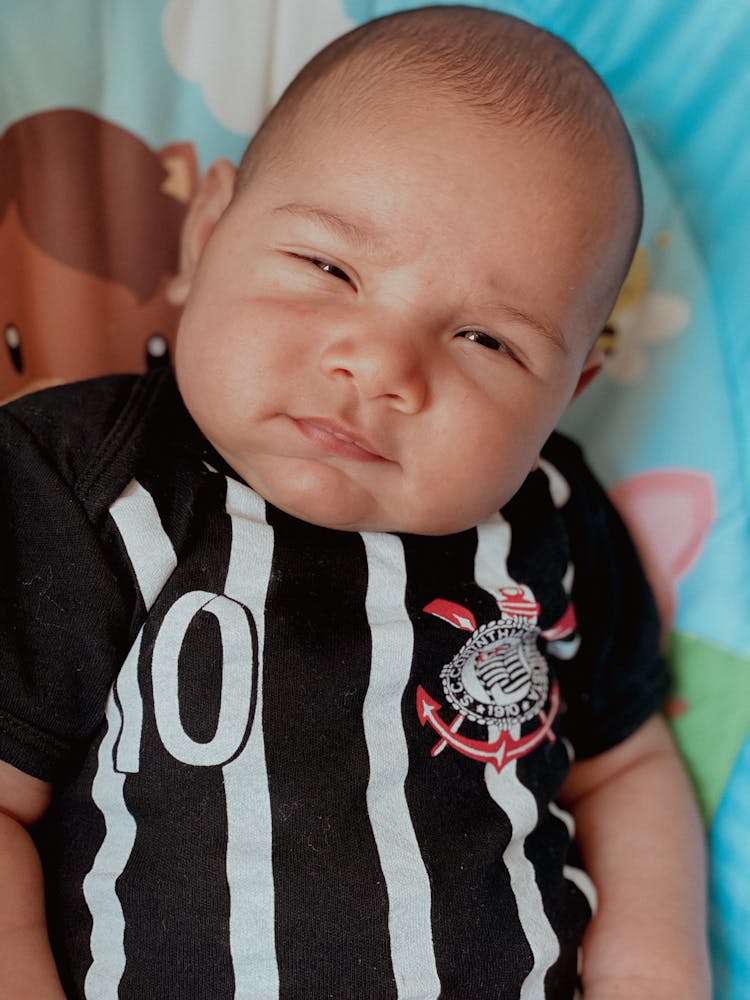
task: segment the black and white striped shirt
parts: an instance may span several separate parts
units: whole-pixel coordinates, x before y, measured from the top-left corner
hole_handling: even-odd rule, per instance
[[[74,998],[243,998],[572,998],[578,950],[595,894],[577,859],[571,818],[554,802],[572,756],[594,755],[624,738],[660,704],[666,684],[652,602],[625,532],[572,444],[555,435],[540,468],[501,512],[475,529],[442,538],[332,531],[299,522],[269,505],[224,467],[185,413],[170,374],[111,379],[55,390],[12,405],[2,414],[2,672],[0,676],[0,753],[6,761],[56,785],[53,806],[36,834],[47,877],[50,934],[68,995]]]

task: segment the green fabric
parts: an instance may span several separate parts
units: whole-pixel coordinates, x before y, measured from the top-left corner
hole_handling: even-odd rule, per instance
[[[710,824],[741,748],[750,731],[750,659],[689,635],[675,632],[671,636],[669,654],[675,685],[670,710],[673,732],[693,777],[705,823]]]

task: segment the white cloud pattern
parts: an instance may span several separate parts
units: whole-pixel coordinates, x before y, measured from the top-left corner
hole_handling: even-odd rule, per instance
[[[266,112],[301,66],[325,44],[355,25],[343,9],[342,0],[318,0],[313,4],[303,0],[167,0],[162,19],[162,37],[168,59],[177,74],[200,86],[207,106],[220,123],[232,132],[250,135],[256,130]]]

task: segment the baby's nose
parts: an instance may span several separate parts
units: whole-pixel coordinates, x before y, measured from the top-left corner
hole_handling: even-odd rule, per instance
[[[424,405],[427,395],[427,366],[415,342],[406,335],[359,332],[345,335],[328,345],[321,359],[325,373],[331,377],[351,380],[360,395],[368,400],[382,399],[388,401],[395,409],[408,413],[418,412]]]

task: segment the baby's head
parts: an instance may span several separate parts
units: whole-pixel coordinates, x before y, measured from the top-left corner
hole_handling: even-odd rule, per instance
[[[237,174],[224,162],[211,169],[190,214],[184,235],[183,272],[174,293],[186,299],[176,353],[177,376],[187,407],[219,452],[266,500],[304,520],[333,528],[441,534],[465,529],[490,515],[513,495],[536,463],[541,447],[575,393],[600,365],[596,339],[608,317],[635,248],[641,217],[640,187],[630,139],[608,93],[594,73],[563,41],[510,17],[474,8],[436,6],[373,21],[333,43],[301,71],[252,142]]]

